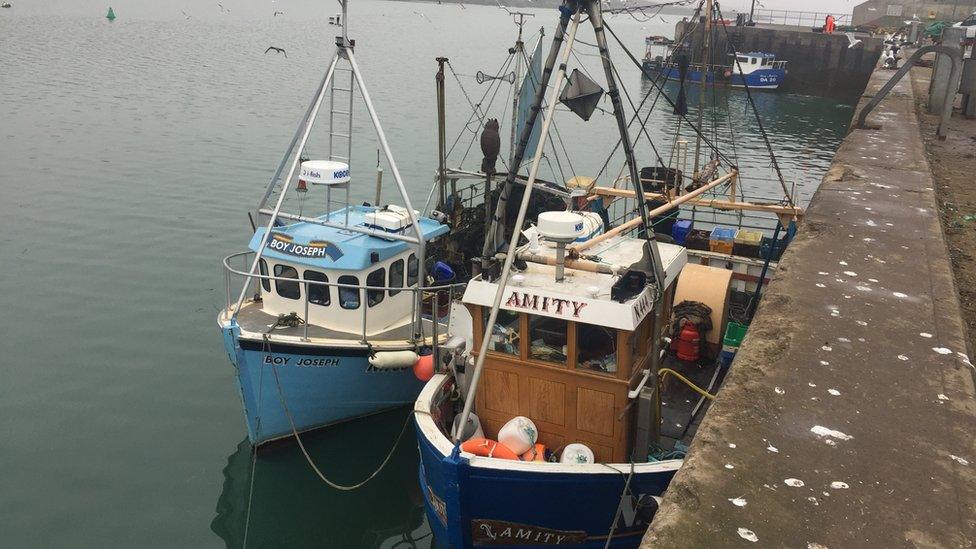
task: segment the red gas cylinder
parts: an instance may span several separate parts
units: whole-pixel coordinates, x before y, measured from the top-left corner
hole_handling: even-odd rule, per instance
[[[677,358],[683,361],[692,362],[697,362],[700,357],[700,333],[696,326],[690,322],[686,322],[677,337],[675,349]]]

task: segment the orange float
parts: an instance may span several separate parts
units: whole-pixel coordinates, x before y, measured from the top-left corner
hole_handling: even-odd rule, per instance
[[[533,448],[529,450],[521,456],[521,460],[524,461],[545,462],[545,446],[540,443],[536,443]]]
[[[462,451],[474,454],[478,456],[514,460],[519,460],[519,456],[503,444],[493,440],[482,438],[475,438],[462,443],[461,448]]]

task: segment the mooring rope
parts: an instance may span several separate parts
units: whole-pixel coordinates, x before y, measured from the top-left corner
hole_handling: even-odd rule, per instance
[[[353,491],[363,486],[378,475],[385,467],[392,457],[402,438],[413,416],[412,410],[408,415],[395,441],[387,455],[376,469],[362,481],[351,485],[343,485],[330,480],[315,463],[300,437],[292,414],[287,404],[274,361],[272,359],[271,368],[275,381],[278,397],[289,423],[293,435],[305,459],[310,467],[323,482],[336,490],[345,491]],[[277,327],[281,325],[298,325],[306,322],[295,313],[288,315],[279,315],[278,319],[273,323],[263,335],[263,350],[270,356],[271,352],[270,333]],[[245,543],[246,541],[246,527],[245,525]],[[252,489],[253,487],[253,473],[252,475]]]

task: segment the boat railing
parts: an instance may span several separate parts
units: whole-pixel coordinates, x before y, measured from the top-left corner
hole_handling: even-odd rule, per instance
[[[226,256],[222,262],[225,278],[226,314],[236,314],[237,299],[233,297],[246,287],[248,295],[258,295],[261,291],[260,287],[263,281],[282,281],[299,284],[304,288],[300,305],[303,310],[303,341],[309,341],[309,287],[313,285],[321,287],[358,290],[362,314],[356,340],[366,345],[368,341],[369,292],[395,292],[411,293],[411,317],[416,327],[416,344],[423,344],[429,335],[432,340],[432,346],[437,347],[440,335],[451,333],[451,304],[459,302],[466,283],[455,283],[426,286],[402,287],[346,284],[285,277],[249,272],[255,252],[249,250]],[[419,320],[428,316],[430,320],[428,328]],[[418,301],[422,311],[417,311]]]

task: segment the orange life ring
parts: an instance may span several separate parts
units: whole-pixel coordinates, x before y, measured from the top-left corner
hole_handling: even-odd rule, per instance
[[[519,456],[505,445],[493,440],[482,438],[474,438],[464,442],[461,446],[462,451],[474,454],[478,456],[514,460],[519,460]]]
[[[545,462],[545,445],[540,443],[536,443],[533,448],[529,450],[521,456],[521,460],[524,461]]]

